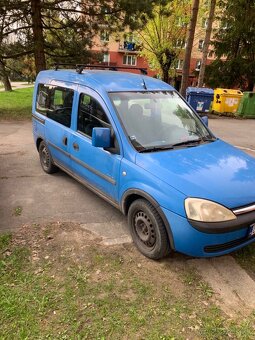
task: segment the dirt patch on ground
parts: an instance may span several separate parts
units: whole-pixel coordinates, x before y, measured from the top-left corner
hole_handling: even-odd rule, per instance
[[[62,262],[73,263],[77,266],[86,266],[90,268],[94,266],[95,259],[99,262],[106,258],[110,258],[116,267],[115,276],[117,280],[121,280],[120,268],[126,265],[128,275],[142,275],[143,279],[151,284],[159,293],[163,286],[170,287],[170,294],[179,297],[183,297],[187,288],[187,284],[191,286],[199,282],[201,276],[205,283],[197,284],[196,289],[200,290],[211,298],[211,301],[221,308],[230,318],[237,319],[240,315],[247,316],[255,309],[255,301],[254,297],[255,283],[251,278],[235,261],[231,256],[227,256],[213,259],[199,259],[193,260],[188,257],[178,254],[174,254],[169,258],[158,261],[153,261],[145,257],[138,252],[132,243],[105,245],[103,241],[105,237],[99,237],[97,233],[86,230],[84,224],[66,223],[52,223],[41,225],[25,225],[14,235],[13,242],[16,245],[28,246],[31,250],[31,261],[40,263],[43,259],[50,263],[52,274],[60,280],[64,280],[65,273]],[[108,281],[109,277],[108,270],[97,269],[90,273],[90,282]],[[132,290],[128,290],[124,292],[127,299],[136,299]],[[105,263],[103,267],[107,269],[110,263]]]
[[[255,309],[255,301],[254,297],[255,283],[251,278],[236,262],[231,256],[209,259],[199,259],[193,260],[182,255],[176,254],[160,261],[153,261],[140,254],[131,243],[105,245],[104,238],[95,233],[85,229],[84,224],[66,223],[52,223],[44,225],[25,225],[15,234],[13,241],[15,245],[27,245],[31,250],[31,258],[33,262],[39,262],[44,259],[51,263],[53,275],[61,276],[65,274],[61,269],[62,261],[70,261],[79,266],[85,265],[91,268],[96,256],[100,259],[110,257],[116,263],[116,279],[120,278],[119,265],[126,265],[131,275],[142,275],[143,279],[153,285],[159,292],[164,284],[170,287],[171,293],[177,297],[182,297],[185,292],[185,281],[192,286],[201,276],[208,284],[207,291],[213,288],[212,301],[217,305],[231,318],[236,318],[240,315],[247,316]],[[110,279],[108,270],[92,270],[89,280],[93,282],[106,281]],[[134,298],[131,290],[125,293],[127,298]]]
[[[142,274],[143,279],[147,280],[156,287],[161,288],[164,281],[168,286],[171,282],[171,294],[178,296],[182,296],[185,286],[179,272],[183,270],[183,263],[177,258],[171,258],[160,261],[153,261],[145,257],[138,252],[133,244],[128,243],[119,245],[111,245],[105,246],[102,238],[84,228],[83,225],[72,223],[53,223],[45,225],[24,225],[19,231],[14,234],[13,243],[16,245],[27,245],[31,250],[32,261],[38,261],[45,259],[49,261],[53,264],[52,271],[57,273],[60,265],[59,259],[69,258],[77,264],[85,263],[90,266],[91,259],[93,259],[99,251],[101,257],[110,256],[114,258],[117,262],[126,264],[131,272],[138,274]],[[105,280],[109,279],[107,272],[100,271],[91,275],[90,280]]]
[[[26,337],[35,339],[39,333],[41,338],[72,338],[76,336],[86,339],[175,339],[224,339],[228,338],[243,339],[252,339],[254,332],[254,318],[252,314],[246,318],[233,318],[225,315],[216,305],[219,296],[211,288],[188,263],[190,259],[177,253],[162,261],[153,261],[146,258],[137,251],[133,244],[126,244],[106,246],[102,244],[102,238],[84,229],[81,224],[70,223],[26,224],[12,235],[11,241],[7,242],[9,238],[2,238],[0,257],[0,284],[3,289],[0,293],[0,300],[5,308],[0,314],[0,322],[3,326],[0,330],[0,338]],[[21,328],[26,319],[26,329]]]

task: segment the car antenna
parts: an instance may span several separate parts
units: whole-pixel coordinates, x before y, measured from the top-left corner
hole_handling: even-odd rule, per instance
[[[143,85],[144,89],[147,90],[147,87],[145,82],[143,78],[142,77]]]

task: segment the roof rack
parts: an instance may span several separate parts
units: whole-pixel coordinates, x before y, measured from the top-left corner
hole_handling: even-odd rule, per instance
[[[145,68],[134,67],[124,66],[112,66],[108,65],[92,64],[81,64],[61,63],[55,63],[54,65],[56,72],[60,67],[61,66],[69,66],[73,68],[75,68],[77,73],[81,74],[82,72],[85,68],[94,69],[103,69],[101,70],[107,69],[112,71],[123,70],[139,70],[143,75],[147,75],[147,69]]]

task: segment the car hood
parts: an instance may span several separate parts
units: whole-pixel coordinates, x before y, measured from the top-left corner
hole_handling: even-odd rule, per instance
[[[218,202],[230,208],[238,207],[250,204],[255,202],[255,159],[236,148],[220,140],[214,142],[202,144],[198,146],[157,152],[145,153],[141,153],[137,154],[136,161],[137,165],[154,175],[184,194],[189,197],[200,197]]]

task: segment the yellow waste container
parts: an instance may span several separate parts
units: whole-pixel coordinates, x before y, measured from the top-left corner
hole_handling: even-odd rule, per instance
[[[221,113],[234,113],[236,112],[239,105],[239,103],[243,95],[241,91],[239,90],[216,88],[214,91],[214,98],[212,106],[212,111],[215,111]]]

